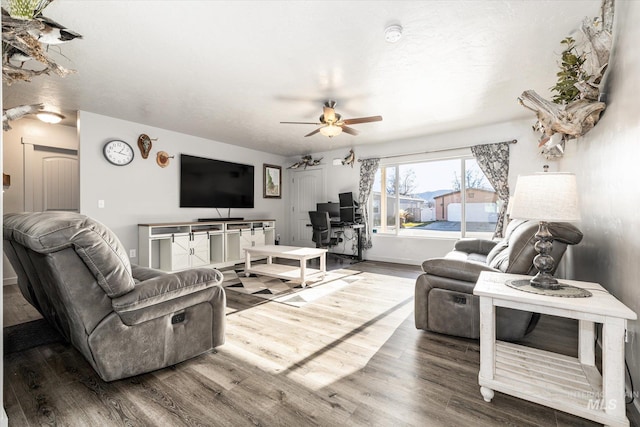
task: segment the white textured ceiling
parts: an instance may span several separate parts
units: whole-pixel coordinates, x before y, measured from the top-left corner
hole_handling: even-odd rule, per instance
[[[58,63],[78,72],[63,79],[52,74],[4,88],[4,108],[42,101],[52,109],[83,110],[277,154],[295,155],[394,140],[534,116],[515,101],[525,89],[534,89],[545,96],[555,82],[562,39],[579,28],[582,18],[599,16],[600,0],[538,1],[76,1],[56,0],[43,13],[85,37],[49,50]],[[319,134],[304,138],[314,125],[283,125],[279,121],[318,121],[324,100],[337,100],[336,111],[346,118],[383,115],[383,122],[354,125],[360,136],[343,135],[330,139]],[[394,45],[384,41],[384,28],[399,23],[404,29],[402,39]]]

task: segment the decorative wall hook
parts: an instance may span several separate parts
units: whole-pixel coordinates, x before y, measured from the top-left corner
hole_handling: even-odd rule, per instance
[[[138,146],[140,149],[143,159],[147,159],[149,154],[152,147],[152,142],[150,141],[157,141],[157,138],[151,138],[147,135],[145,134],[141,134],[138,139]]]
[[[157,164],[162,168],[168,167],[170,160],[176,156],[169,156],[168,152],[163,151],[159,151],[157,154],[156,159]]]
[[[350,149],[350,151],[348,155],[342,160],[342,165],[350,165],[353,169],[353,165],[355,160],[355,154],[353,149]]]

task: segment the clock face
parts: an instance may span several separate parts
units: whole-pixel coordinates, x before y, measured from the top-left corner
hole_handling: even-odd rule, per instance
[[[134,152],[132,147],[127,143],[123,141],[119,140],[114,140],[106,143],[103,151],[105,158],[111,163],[118,166],[123,166],[129,164],[133,160],[134,156]]]

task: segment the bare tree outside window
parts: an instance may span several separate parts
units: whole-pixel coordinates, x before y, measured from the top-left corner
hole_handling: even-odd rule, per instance
[[[475,169],[467,168],[465,171],[465,177],[466,187],[472,189],[485,189],[493,191],[493,188],[489,185],[485,176],[479,169]],[[452,181],[452,187],[454,191],[460,191],[462,187],[460,176],[458,175],[457,171],[453,171],[454,177]]]
[[[414,194],[417,187],[416,178],[416,174],[415,170],[411,169],[406,169],[400,174],[400,179],[398,183],[398,190],[399,194],[405,196]],[[388,195],[395,195],[396,175],[394,175],[389,179],[387,181],[386,189]]]

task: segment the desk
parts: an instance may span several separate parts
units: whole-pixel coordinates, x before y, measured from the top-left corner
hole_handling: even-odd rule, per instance
[[[356,231],[357,245],[357,261],[363,261],[362,253],[361,230],[364,229],[364,224],[360,223],[331,222],[330,224],[332,228],[350,228]]]
[[[506,280],[529,278],[525,276],[487,272],[481,272],[473,293],[480,297],[480,362],[479,383],[484,401],[491,402],[495,390],[611,426],[630,426],[625,414],[625,387],[624,334],[627,320],[635,320],[637,315],[596,283],[562,280],[568,284],[590,290],[593,296],[586,298],[568,298],[540,295],[517,290],[505,285]],[[497,306],[575,319],[579,320],[578,358],[571,357],[537,349],[496,340],[495,315]],[[602,376],[595,366],[594,323],[602,323]]]

